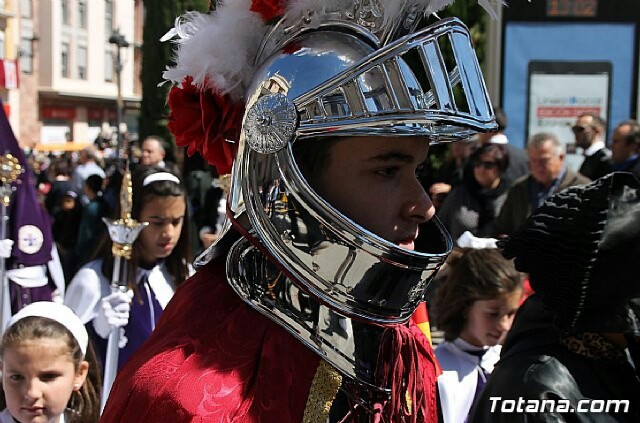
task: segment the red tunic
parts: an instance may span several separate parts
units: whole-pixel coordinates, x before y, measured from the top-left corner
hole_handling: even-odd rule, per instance
[[[209,422],[227,422],[298,423],[302,421],[313,380],[320,361],[319,357],[282,328],[244,303],[227,283],[225,273],[225,257],[218,257],[199,271],[179,288],[164,311],[156,328],[146,343],[134,354],[120,371],[110,395],[100,422],[152,422],[156,423]],[[431,347],[414,324],[410,329],[411,337],[420,337],[421,374],[427,399],[429,417],[424,421],[436,421],[435,402],[435,370]]]

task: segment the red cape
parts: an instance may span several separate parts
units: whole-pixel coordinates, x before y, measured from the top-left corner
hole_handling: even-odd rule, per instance
[[[301,422],[312,381],[319,363],[319,357],[274,323],[246,305],[228,285],[225,275],[225,261],[223,257],[215,260],[199,271],[179,288],[163,313],[158,325],[149,339],[130,359],[118,375],[100,422],[256,422],[273,423]]]

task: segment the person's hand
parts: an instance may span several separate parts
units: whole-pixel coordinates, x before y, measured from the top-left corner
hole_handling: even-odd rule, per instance
[[[127,293],[119,292],[115,292],[101,299],[98,308],[97,314],[93,321],[94,329],[99,336],[106,339],[112,329],[117,327],[121,328],[128,323],[129,317],[131,298]]]
[[[11,255],[12,249],[14,242],[13,240],[9,239],[2,239],[4,240],[0,240],[0,257],[5,258],[9,258]]]

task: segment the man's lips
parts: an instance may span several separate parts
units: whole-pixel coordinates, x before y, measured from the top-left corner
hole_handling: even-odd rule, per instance
[[[403,249],[412,250],[412,252],[415,248],[415,240],[416,240],[418,236],[418,232],[417,230],[413,233],[409,233],[405,232],[405,237],[399,239],[394,243]]]
[[[397,245],[404,249],[411,250],[413,251],[415,247],[414,240],[415,239],[409,239],[405,240],[399,241],[398,240]]]

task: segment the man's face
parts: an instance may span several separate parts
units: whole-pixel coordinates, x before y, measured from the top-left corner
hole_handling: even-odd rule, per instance
[[[333,206],[352,220],[371,232],[406,249],[414,249],[414,240],[418,237],[418,225],[430,219],[435,212],[432,202],[416,177],[416,172],[427,158],[428,143],[424,138],[386,137],[353,137],[341,140],[331,146],[326,169],[318,175],[310,182],[316,191]]]
[[[142,163],[145,165],[156,165],[161,162],[164,158],[164,152],[158,141],[153,139],[148,139],[143,142],[142,149]]]
[[[640,147],[637,143],[627,143],[626,139],[632,129],[631,125],[619,125],[616,129],[613,134],[611,141],[611,145],[612,161],[615,163],[621,163],[628,159],[632,156],[637,153]]]
[[[595,139],[597,134],[597,129],[594,125],[593,121],[593,117],[589,116],[583,116],[578,118],[575,124],[572,128],[573,133],[574,133],[577,146],[585,149],[589,148]]]
[[[561,173],[563,165],[564,154],[558,152],[551,141],[546,141],[537,147],[530,147],[527,151],[529,159],[530,171],[534,179],[545,186],[549,186]]]

